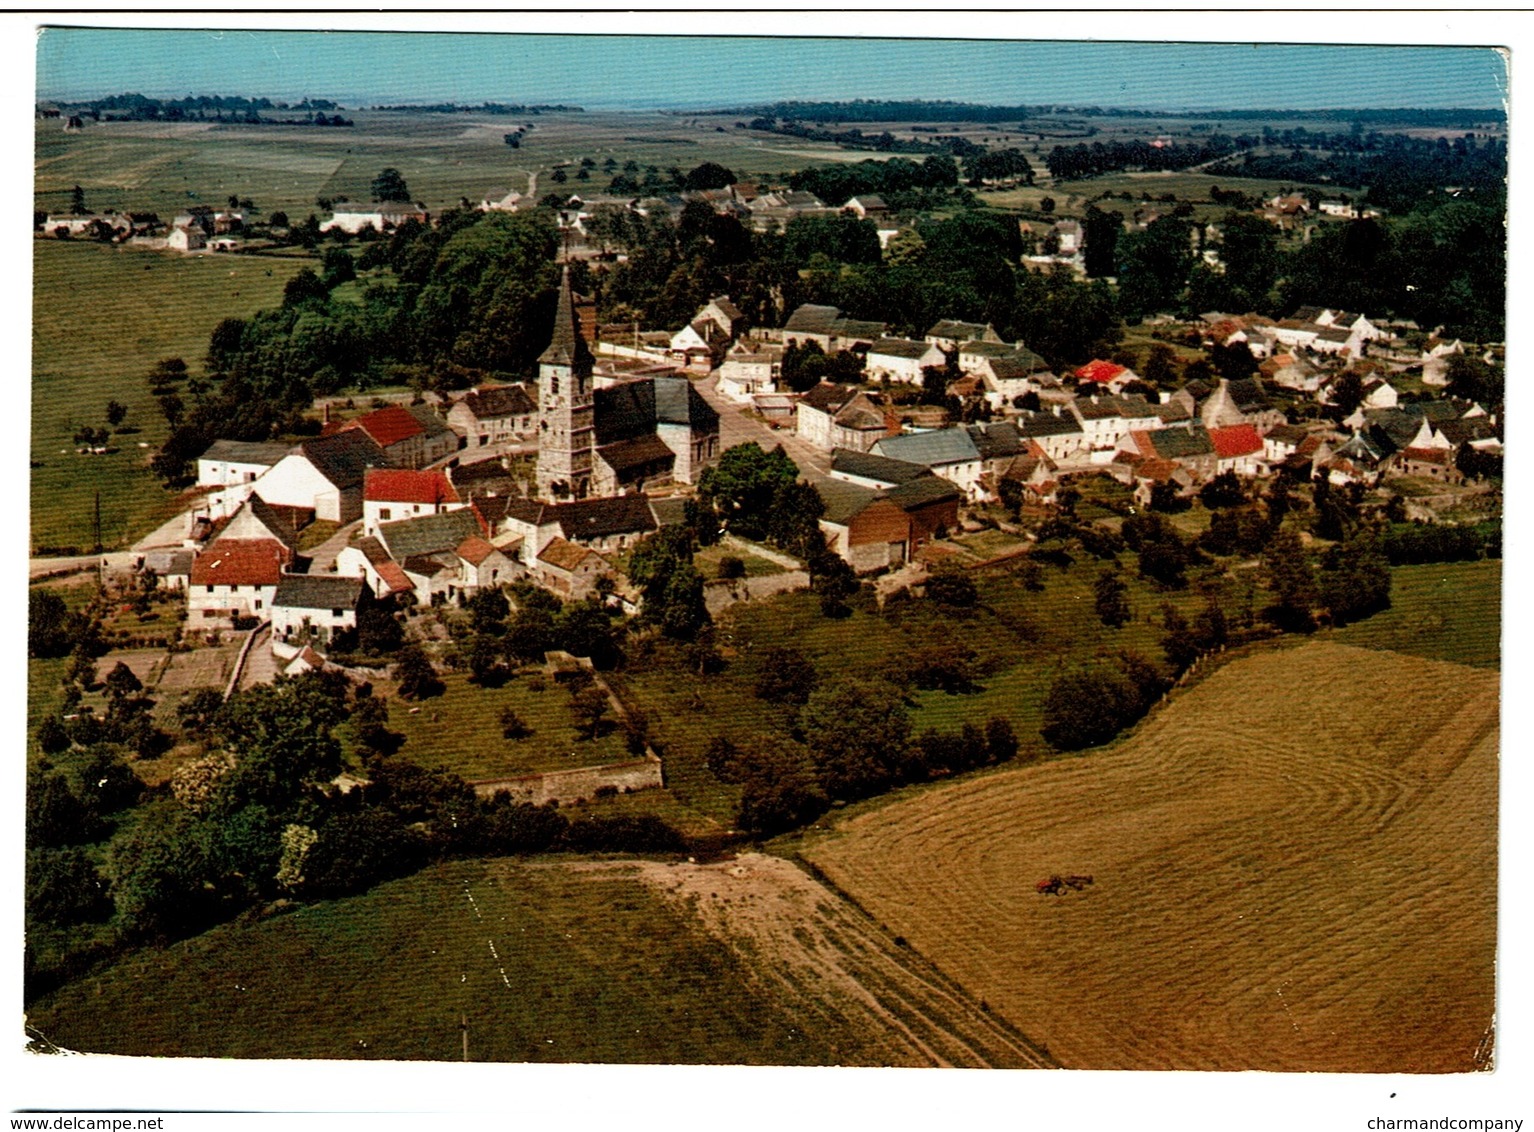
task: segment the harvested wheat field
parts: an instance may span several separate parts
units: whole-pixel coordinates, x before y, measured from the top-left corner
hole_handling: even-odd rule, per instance
[[[804,851],[809,860],[888,928],[1067,1067],[1103,1069],[1234,1069],[1452,1072],[1484,1068],[1490,1051],[1496,934],[1497,673],[1398,654],[1315,642],[1233,662],[1175,700],[1119,749],[1008,771],[933,791],[854,817]],[[1091,875],[1093,884],[1055,896],[1036,892],[1037,881],[1055,874]]]

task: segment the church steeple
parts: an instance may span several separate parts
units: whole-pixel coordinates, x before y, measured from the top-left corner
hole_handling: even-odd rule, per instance
[[[570,287],[568,267],[563,269],[550,343],[539,359],[539,446],[536,469],[537,488],[541,499],[584,498],[590,490],[593,466],[594,414],[592,374],[594,359],[579,326]]]
[[[563,270],[557,301],[552,337],[548,346],[539,359],[540,365],[547,364],[567,366],[577,370],[582,366],[588,374],[594,359],[583,336],[575,310],[569,279],[569,271],[567,265]]]

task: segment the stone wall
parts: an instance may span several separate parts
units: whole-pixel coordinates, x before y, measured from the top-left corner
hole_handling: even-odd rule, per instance
[[[476,780],[472,784],[477,794],[486,797],[505,790],[516,800],[536,804],[556,801],[563,805],[595,800],[599,788],[611,786],[619,793],[663,787],[662,762],[652,755],[639,760],[496,779]]]

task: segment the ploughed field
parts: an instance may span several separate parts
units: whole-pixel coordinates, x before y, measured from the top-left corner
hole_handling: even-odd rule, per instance
[[[803,850],[809,860],[872,915],[1067,1068],[1450,1072],[1481,1068],[1490,1050],[1496,937],[1497,672],[1398,654],[1314,641],[1234,661],[1179,697],[1118,748],[998,773],[918,795],[853,817]],[[1036,892],[1037,882],[1055,874],[1091,875],[1093,884],[1058,896]]]

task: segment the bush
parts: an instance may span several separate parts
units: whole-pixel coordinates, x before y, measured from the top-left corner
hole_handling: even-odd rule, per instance
[[[966,574],[954,568],[934,572],[926,581],[926,595],[930,600],[954,609],[967,609],[975,607],[980,599],[974,581]]]
[[[335,815],[318,831],[319,836],[304,860],[302,892],[310,896],[333,897],[364,891],[375,883],[412,873],[426,861],[426,853],[422,835],[391,813],[375,806],[356,812]]]
[[[587,852],[675,853],[686,851],[686,840],[678,830],[654,815],[627,815],[620,816],[578,819],[570,823],[563,840],[564,846],[574,851]]]
[[[26,855],[26,910],[28,915],[62,927],[104,920],[112,913],[113,905],[108,896],[105,881],[85,851],[78,848],[52,849],[43,848],[28,851]]]
[[[718,566],[718,578],[730,580],[742,578],[746,575],[746,564],[742,558],[735,556],[725,556],[720,559]]]

